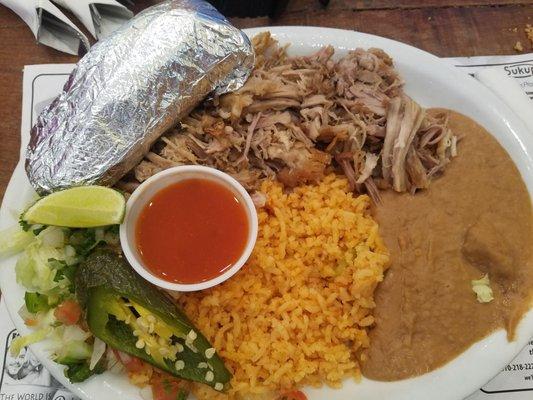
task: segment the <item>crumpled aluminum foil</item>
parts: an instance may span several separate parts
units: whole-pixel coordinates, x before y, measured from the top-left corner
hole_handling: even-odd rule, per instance
[[[138,163],[157,139],[170,128],[174,126],[210,93],[220,94],[237,89],[243,85],[252,70],[254,61],[253,49],[247,36],[232,25],[208,3],[200,0],[170,0],[146,9],[104,40],[95,45],[79,62],[66,83],[61,94],[40,114],[32,130],[26,156],[26,172],[33,187],[41,194],[74,186],[89,184],[112,185]]]

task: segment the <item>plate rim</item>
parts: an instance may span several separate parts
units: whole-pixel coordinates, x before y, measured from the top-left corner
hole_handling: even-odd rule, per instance
[[[257,28],[243,29],[245,33],[252,35],[269,29],[275,38],[295,32],[312,34],[342,33],[358,37],[370,43],[374,41],[416,52],[447,69],[449,73],[461,80],[465,80],[466,76],[444,60],[428,52],[402,42],[376,35],[351,30],[310,26],[266,26]],[[524,154],[528,161],[525,166],[529,171],[533,170],[533,159],[520,135],[516,134],[517,131],[528,133],[526,127],[516,114],[500,99],[478,81],[472,79],[469,83],[482,93],[479,95],[488,96],[491,103],[496,105],[504,115],[514,140],[522,147]],[[62,373],[63,368],[48,358],[44,352],[40,344],[30,346],[31,350],[52,375],[66,387],[84,400],[94,400],[98,397],[98,393],[87,393],[88,384],[71,384]],[[25,176],[24,165],[24,160],[20,159],[15,168],[5,191],[0,211],[0,224],[6,221],[7,204],[11,198],[16,197],[15,191],[20,179],[24,180]],[[7,280],[0,279],[0,287],[4,295],[4,301],[11,317],[17,329],[21,332],[28,332],[29,330],[23,323],[16,310],[10,309],[7,305],[6,299],[10,290]],[[462,396],[466,396],[473,391],[478,389],[479,385],[470,390],[472,386],[468,380],[463,380]],[[472,347],[483,344],[490,338],[503,335],[503,331],[498,330],[479,342],[475,343]],[[530,334],[533,334],[533,310],[530,310],[523,318],[520,325],[527,319],[532,328]],[[394,382],[390,384],[415,382],[419,377]],[[466,353],[462,353],[461,355],[436,371],[438,371],[454,362]],[[487,381],[502,368],[494,368],[494,372],[488,377]],[[9,263],[11,259],[1,261],[0,266]],[[91,379],[91,381],[102,380],[101,376]],[[514,353],[514,358],[523,346],[521,346]],[[424,377],[433,374],[434,371],[421,376]],[[317,48],[323,46],[325,42],[321,42]],[[446,396],[440,397],[436,396],[433,398],[450,398]],[[531,197],[532,190],[528,188]],[[381,43],[375,47],[382,47]]]

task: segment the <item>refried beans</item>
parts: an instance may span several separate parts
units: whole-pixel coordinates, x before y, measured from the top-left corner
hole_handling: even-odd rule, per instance
[[[485,129],[466,116],[450,111],[450,127],[459,138],[458,155],[448,166],[442,177],[434,181],[430,188],[414,195],[382,192],[383,204],[376,207],[376,214],[382,235],[390,251],[392,264],[377,292],[375,313],[376,324],[370,335],[371,343],[362,372],[368,378],[385,381],[397,380],[419,375],[438,368],[496,329],[505,328],[511,341],[517,323],[530,306],[533,272],[532,252],[533,247],[531,199],[515,165],[507,153]],[[495,299],[489,303],[479,303],[471,287],[471,280],[480,278],[488,272]]]

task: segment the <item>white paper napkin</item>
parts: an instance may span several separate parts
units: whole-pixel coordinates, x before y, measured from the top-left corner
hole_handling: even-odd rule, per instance
[[[531,133],[533,134],[533,104],[524,91],[514,78],[510,78],[502,69],[494,67],[489,67],[474,73],[474,77],[490,89],[508,105],[525,123]]]
[[[105,37],[115,30],[125,22],[133,17],[133,13],[123,5],[114,0],[52,0],[57,4],[71,11],[83,24],[96,39],[101,39]]]
[[[21,17],[31,29],[38,42],[64,52],[76,55],[82,55],[86,53],[90,46],[88,39],[58,8],[48,0],[0,0],[0,4],[3,4],[11,9]]]

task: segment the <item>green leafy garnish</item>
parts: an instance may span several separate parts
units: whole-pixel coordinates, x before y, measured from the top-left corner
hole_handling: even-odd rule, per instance
[[[48,296],[37,293],[29,292],[25,292],[25,305],[29,312],[34,314],[40,312],[48,311],[52,305],[49,304],[49,300]]]
[[[185,389],[180,389],[177,395],[177,400],[186,400],[189,394]]]
[[[21,215],[18,222],[21,228],[26,232],[28,232],[32,226],[33,225],[27,222],[22,219],[22,215]]]
[[[106,369],[105,364],[105,360],[101,359],[96,365],[93,370],[90,369],[88,361],[81,362],[68,364],[64,372],[65,376],[73,383],[77,383],[82,382],[94,375],[103,373]]]

